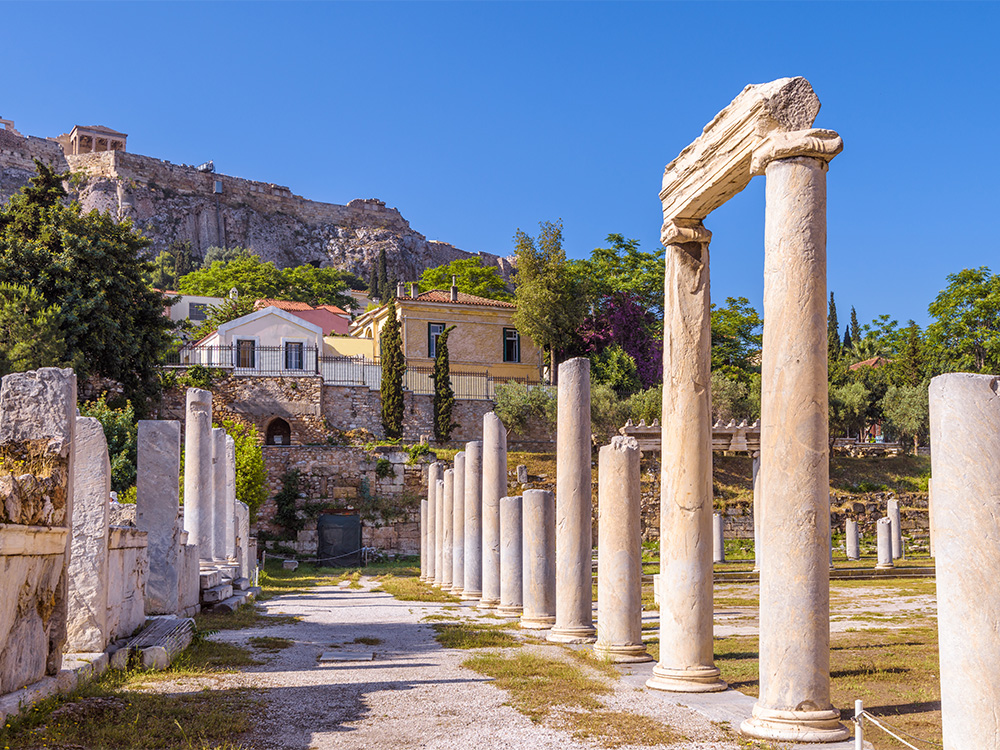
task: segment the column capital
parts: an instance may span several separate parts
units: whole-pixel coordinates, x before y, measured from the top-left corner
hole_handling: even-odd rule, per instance
[[[764,174],[767,165],[775,160],[799,157],[811,157],[821,160],[825,165],[843,150],[843,140],[835,131],[813,128],[796,131],[779,131],[771,133],[753,152],[751,163],[751,174],[756,175]]]
[[[712,233],[704,227],[701,219],[672,218],[664,221],[661,230],[661,243],[666,246],[692,242],[698,242],[702,244],[708,244],[711,239]]]

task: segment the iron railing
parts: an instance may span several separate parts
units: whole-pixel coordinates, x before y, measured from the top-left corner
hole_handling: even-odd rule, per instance
[[[216,346],[187,346],[169,355],[164,363],[167,368],[189,368],[196,365],[225,370],[234,375],[251,376],[294,376],[320,375],[326,385],[369,387],[370,391],[381,389],[381,362],[360,356],[333,356],[320,354],[316,346],[287,347],[279,346],[252,346],[235,344]],[[497,386],[511,382],[517,382],[528,385],[541,385],[540,381],[525,378],[494,376],[486,372],[450,369],[451,386],[457,399],[491,400],[495,398]],[[404,390],[423,395],[434,394],[433,367],[424,365],[407,366],[403,380]]]

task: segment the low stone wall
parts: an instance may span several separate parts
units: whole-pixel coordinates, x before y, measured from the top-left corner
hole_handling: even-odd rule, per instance
[[[177,614],[189,618],[200,611],[200,564],[197,545],[183,543],[179,549],[178,564],[179,573],[178,578],[179,609]]]
[[[108,550],[107,621],[109,642],[130,635],[145,622],[145,591],[149,567],[147,543],[147,532],[128,526],[112,526],[109,533]]]

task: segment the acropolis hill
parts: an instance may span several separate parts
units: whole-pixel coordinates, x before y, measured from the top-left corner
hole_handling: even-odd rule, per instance
[[[354,199],[345,206],[314,201],[293,194],[288,187],[211,172],[125,151],[127,135],[102,126],[75,126],[71,132],[52,139],[21,135],[12,121],[0,119],[0,202],[4,202],[26,184],[35,171],[34,158],[74,175],[68,187],[86,212],[94,209],[133,221],[153,242],[153,256],[176,241],[190,241],[197,255],[212,246],[242,246],[251,248],[262,258],[284,268],[308,263],[345,269],[365,278],[380,249],[385,249],[390,273],[402,280],[416,280],[423,269],[478,255],[485,265],[496,265],[507,278],[513,269],[509,259],[486,253],[467,253],[445,242],[431,241],[411,228],[399,211],[376,199]]]

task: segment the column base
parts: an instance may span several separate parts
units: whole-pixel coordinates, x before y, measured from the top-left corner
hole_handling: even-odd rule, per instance
[[[496,608],[496,614],[502,617],[511,618],[519,618],[521,615],[523,610],[522,606],[501,605]]]
[[[593,648],[593,652],[597,657],[608,660],[614,663],[639,663],[653,661],[652,657],[642,645],[617,645],[596,643]]]
[[[421,582],[425,582],[428,580],[426,576],[424,575],[422,575],[418,577],[418,580]]]
[[[461,596],[461,601],[479,601],[482,597],[482,591],[474,591],[464,590]]]
[[[720,678],[720,669],[713,667],[704,667],[692,669],[670,669],[657,664],[653,670],[653,676],[645,684],[649,688],[671,692],[697,693],[704,692],[720,692],[728,689],[728,684]]]
[[[462,587],[454,586],[449,591],[453,596],[460,597],[463,591]]]
[[[547,635],[546,640],[550,642],[570,644],[579,644],[594,643],[596,640],[596,629],[593,627],[582,626],[558,628],[554,626]]]
[[[555,622],[555,617],[527,617],[523,615],[519,623],[519,627],[523,629],[536,630],[548,630],[552,628]]]
[[[890,563],[891,564],[877,564],[875,567],[876,570],[882,570],[891,569],[895,567],[894,565]]]
[[[848,740],[852,735],[851,731],[840,722],[840,714],[837,710],[793,711],[783,711],[764,708],[757,704],[753,708],[752,717],[741,723],[740,732],[745,736],[758,739],[800,743],[824,743]]]
[[[487,610],[491,610],[496,609],[499,605],[499,599],[493,599],[481,598],[478,605],[479,608]]]

